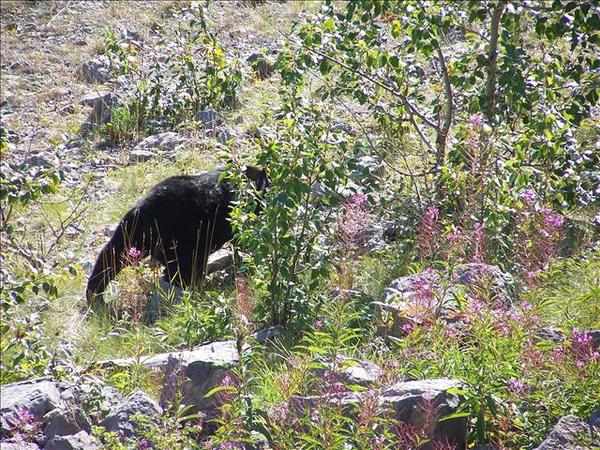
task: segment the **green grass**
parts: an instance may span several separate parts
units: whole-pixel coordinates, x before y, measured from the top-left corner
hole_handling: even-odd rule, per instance
[[[600,252],[593,252],[583,260],[571,259],[558,260],[545,275],[545,282],[538,288],[526,295],[526,299],[535,306],[546,325],[568,331],[575,327],[585,330],[600,330]]]

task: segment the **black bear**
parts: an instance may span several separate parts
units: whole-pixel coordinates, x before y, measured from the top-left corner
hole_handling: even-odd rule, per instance
[[[227,180],[220,181],[223,168],[197,175],[184,175],[167,178],[153,187],[123,218],[98,257],[87,284],[86,297],[89,305],[94,301],[127,263],[130,253],[147,255],[164,265],[166,279],[181,286],[192,286],[202,279],[208,256],[232,238],[232,229],[229,219],[229,213],[234,194]],[[257,190],[262,191],[268,186],[265,170],[249,166],[245,170],[246,176],[254,182]]]

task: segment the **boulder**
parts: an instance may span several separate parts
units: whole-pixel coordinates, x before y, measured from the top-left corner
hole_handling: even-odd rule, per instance
[[[363,182],[364,179],[370,180],[377,179],[384,176],[386,172],[385,166],[381,159],[373,156],[365,155],[358,158],[357,163],[356,171],[353,175],[356,181]]]
[[[591,447],[578,444],[581,439],[589,439],[590,433],[588,425],[576,416],[572,415],[567,415],[560,419],[543,442],[535,450],[583,450]]]
[[[103,361],[97,363],[100,367],[121,366],[129,366],[140,363],[143,367],[166,371],[169,361],[174,359],[179,361],[183,380],[180,387],[183,397],[183,403],[192,406],[193,412],[202,409],[211,409],[213,405],[213,399],[203,397],[209,391],[220,385],[224,377],[231,373],[231,368],[240,360],[235,340],[228,340],[201,345],[191,350],[159,354],[139,359],[131,358]]]
[[[77,407],[73,407],[68,409],[56,409],[49,412],[44,418],[46,425],[44,429],[44,439],[47,442],[58,436],[66,436],[76,434],[81,431],[91,432],[91,424],[89,418],[81,408]]]
[[[462,399],[456,394],[449,393],[448,390],[461,387],[461,381],[453,379],[431,379],[402,382],[397,383],[385,389],[381,393],[383,405],[389,407],[394,413],[394,417],[401,421],[424,430],[432,440],[423,449],[435,448],[435,444],[448,441],[457,448],[465,448],[467,431],[467,418],[465,417],[442,421],[438,420],[456,411]]]
[[[460,292],[464,293],[467,298],[471,297],[473,288],[477,286],[484,286],[492,299],[495,307],[509,307],[512,302],[512,295],[513,279],[511,275],[502,271],[496,266],[474,263],[460,265],[449,279],[444,279],[445,275],[436,270],[430,269],[420,273],[401,277],[393,281],[384,292],[380,301],[372,302],[375,306],[379,324],[378,329],[379,334],[389,335],[398,337],[405,334],[404,330],[407,325],[417,324],[426,319],[426,315],[442,305],[437,313],[439,318],[446,320],[450,320],[458,309],[455,296]]]
[[[595,434],[598,433],[598,439],[600,439],[600,409],[598,409],[593,412],[588,420],[588,423],[593,436],[595,437]]]
[[[105,55],[101,55],[84,63],[81,68],[81,71],[86,81],[93,83],[102,83],[106,81],[111,78],[110,66],[110,62],[109,58]]]
[[[57,436],[53,438],[45,445],[44,450],[94,450],[102,448],[100,442],[94,437],[85,431],[81,431],[73,435],[63,436]]]
[[[145,162],[155,157],[156,155],[153,151],[135,149],[130,152],[129,157],[130,162],[134,163]]]
[[[3,450],[38,450],[41,448],[37,444],[33,443],[22,442],[6,441],[0,441],[0,449]]]
[[[358,385],[367,387],[375,383],[382,373],[381,369],[377,365],[370,362],[341,356],[337,358],[338,362],[338,369],[337,374],[344,385],[349,384]],[[322,377],[325,371],[330,371],[334,369],[333,362],[329,360],[322,359],[318,362],[323,366],[323,369],[319,368],[314,370],[318,377]]]
[[[207,128],[212,128],[219,124],[220,120],[219,115],[215,109],[211,108],[206,108],[206,109],[198,111],[195,115],[194,119],[200,122]]]
[[[514,284],[514,279],[511,274],[501,270],[497,266],[479,263],[470,263],[459,266],[456,271],[454,283],[468,287],[478,285],[482,285],[490,289],[490,293],[494,298],[495,304],[506,307],[512,304]]]
[[[92,107],[92,110],[83,126],[82,131],[84,134],[94,128],[106,124],[111,120],[113,112],[120,104],[120,100],[116,94],[108,92],[94,92],[87,95],[79,101],[81,105]]]
[[[114,407],[104,419],[101,424],[107,431],[120,433],[123,437],[127,438],[135,436],[136,432],[136,425],[132,421],[132,417],[137,414],[141,414],[152,420],[156,420],[162,413],[162,408],[152,399],[142,391],[138,389],[134,391],[123,399],[119,404]]]
[[[220,270],[224,270],[232,266],[234,262],[234,254],[231,250],[227,249],[220,249],[209,256],[207,263],[206,270],[207,275]]]
[[[281,326],[274,326],[270,327],[266,327],[259,330],[252,334],[252,336],[257,342],[261,343],[265,343],[273,340],[284,332],[284,328]]]
[[[225,144],[232,139],[232,136],[229,130],[225,129],[220,131],[217,134],[217,141],[221,144]]]
[[[353,392],[337,393],[327,396],[294,397],[294,407],[303,410],[312,409],[317,405],[326,401],[342,405],[343,413],[354,418],[367,395],[376,395],[384,414],[389,415],[400,422],[424,432],[429,440],[420,450],[431,450],[444,443],[450,443],[455,449],[464,449],[466,445],[467,425],[467,417],[459,417],[442,421],[443,417],[456,412],[462,400],[459,395],[447,392],[448,390],[461,387],[461,381],[452,379],[431,379],[415,381],[400,382],[388,387],[370,393],[360,392]]]
[[[2,418],[2,428],[1,432],[2,436],[8,433],[16,426],[22,422],[22,415],[25,410],[29,420],[37,420],[41,421],[44,415],[50,411],[65,406],[57,383],[46,379],[38,379],[6,384],[2,386],[0,393],[0,415]]]
[[[174,151],[180,148],[187,140],[184,136],[174,132],[165,132],[154,135],[148,137],[139,142],[134,149],[134,152],[152,152],[156,150],[163,151]]]

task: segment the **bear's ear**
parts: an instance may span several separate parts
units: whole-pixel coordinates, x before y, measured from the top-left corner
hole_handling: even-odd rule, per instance
[[[264,169],[260,169],[252,166],[246,166],[245,173],[248,178],[254,181],[257,190],[261,191],[265,190],[268,186],[268,181],[266,172]]]

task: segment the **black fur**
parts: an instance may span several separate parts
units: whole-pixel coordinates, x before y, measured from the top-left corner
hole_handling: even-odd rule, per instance
[[[126,253],[132,248],[139,250],[165,266],[165,275],[170,281],[182,286],[192,286],[203,278],[208,256],[232,238],[232,229],[229,219],[229,212],[234,195],[227,181],[218,181],[223,170],[219,169],[193,176],[185,175],[172,177],[164,180],[152,188],[123,218],[109,241],[101,251],[88,281],[86,293],[88,304],[97,299],[107,286],[127,263]],[[268,186],[265,171],[252,167],[246,167],[246,174],[255,184],[258,190],[264,190]]]

